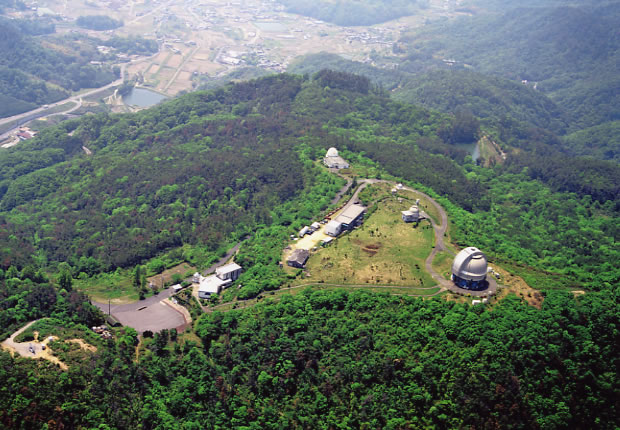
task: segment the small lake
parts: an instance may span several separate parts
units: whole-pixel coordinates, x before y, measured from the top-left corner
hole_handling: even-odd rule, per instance
[[[135,106],[146,108],[157,104],[162,101],[169,98],[161,94],[145,88],[134,88],[127,95],[123,96],[123,101],[126,105]]]
[[[469,155],[471,155],[473,161],[476,162],[480,157],[480,152],[479,147],[477,141],[476,143],[462,144],[456,144],[455,146],[459,148],[460,149],[467,151]]]
[[[287,25],[284,24],[279,22],[254,22],[254,25],[260,29],[267,32],[286,32],[288,29]]]

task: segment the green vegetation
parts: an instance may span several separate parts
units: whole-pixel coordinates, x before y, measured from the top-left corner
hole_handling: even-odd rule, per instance
[[[248,298],[286,283],[287,276],[278,266],[286,239],[324,210],[343,181],[314,164],[333,145],[358,169],[399,179],[441,197],[455,227],[452,235],[459,245],[476,245],[500,261],[508,260],[558,274],[565,284],[604,290],[620,280],[618,269],[609,263],[618,259],[617,235],[620,169],[611,163],[558,155],[548,137],[506,126],[498,137],[522,148],[503,165],[488,170],[469,163],[465,152],[450,144],[461,122],[475,121],[474,117],[451,117],[392,101],[366,79],[326,70],[308,79],[287,75],[273,76],[182,97],[133,115],[93,115],[42,131],[38,138],[0,153],[0,254],[4,267],[32,265],[54,271],[60,262],[70,263],[72,276],[83,280],[80,284],[102,293],[107,281],[98,274],[128,269],[157,257],[170,258],[168,267],[186,261],[199,268],[208,266],[224,248],[249,235],[236,259],[246,270],[240,281],[242,289],[228,289],[223,299]],[[569,163],[580,172],[576,175],[564,168]],[[87,146],[94,154],[86,157],[80,147]],[[117,280],[119,291],[129,291]],[[545,287],[544,277],[535,286]]]
[[[312,2],[306,2],[298,0],[277,0],[287,8],[287,11],[311,17],[344,26],[372,25],[399,18],[403,16],[412,15],[416,13],[420,7],[419,4],[427,4],[423,1],[415,0],[338,0],[334,1],[326,0],[320,0]]]
[[[548,292],[539,310],[512,295],[488,308],[438,299],[423,299],[360,291],[329,290],[313,291],[308,289],[292,295],[282,295],[276,303],[267,298],[249,309],[205,314],[196,323],[195,332],[179,334],[174,329],[146,335],[139,343],[134,329],[116,330],[114,340],[102,341],[81,337],[97,347],[97,351],[78,351],[77,344],[63,342],[67,337],[81,334],[72,328],[51,346],[71,366],[65,371],[44,360],[16,358],[0,351],[0,420],[9,428],[27,424],[30,429],[46,428],[50,422],[70,428],[276,428],[484,428],[488,427],[557,428],[615,427],[619,424],[614,404],[620,393],[613,379],[619,366],[617,353],[618,307],[616,293],[591,293],[575,298],[568,293]]]
[[[501,77],[520,82],[527,79],[529,85],[536,85],[537,90],[549,96],[558,106],[570,113],[569,130],[576,130],[618,119],[618,98],[620,47],[618,38],[611,36],[615,31],[620,13],[620,3],[613,2],[587,6],[515,8],[503,13],[461,18],[428,26],[401,39],[398,46],[406,52],[406,57],[399,67],[401,71],[415,72],[430,67],[443,67],[441,59],[456,60],[456,67],[469,66],[479,73]]]
[[[592,127],[572,133],[566,136],[564,140],[569,152],[574,155],[579,156],[586,156],[600,159],[611,160],[616,162],[620,162],[620,121],[613,121],[601,125]]]
[[[70,91],[101,86],[115,80],[119,71],[106,66],[95,66],[90,64],[91,60],[99,59],[95,46],[86,46],[70,38],[59,38],[43,42],[26,34],[8,19],[0,17],[0,86],[1,116],[9,116],[29,110],[43,104],[55,102],[69,96]]]
[[[101,31],[108,30],[112,30],[123,26],[123,22],[112,18],[106,15],[91,15],[87,16],[81,16],[77,18],[76,23],[79,27],[88,28],[86,29]]]

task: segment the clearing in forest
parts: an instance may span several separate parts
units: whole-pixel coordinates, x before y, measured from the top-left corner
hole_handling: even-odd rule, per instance
[[[312,255],[305,266],[309,275],[304,279],[309,282],[350,285],[383,285],[406,286],[415,288],[430,287],[436,284],[424,270],[424,262],[433,247],[434,233],[429,221],[422,221],[419,225],[403,223],[400,211],[408,209],[410,203],[406,201],[398,202],[397,197],[390,196],[377,204],[377,210],[368,215],[362,226],[337,238],[332,244]]]

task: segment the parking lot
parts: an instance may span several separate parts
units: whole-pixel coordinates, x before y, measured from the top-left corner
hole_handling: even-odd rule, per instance
[[[123,325],[133,327],[140,333],[149,330],[155,333],[164,329],[169,329],[174,328],[181,329],[186,323],[186,319],[182,313],[164,300],[159,302],[154,303],[144,308],[139,308],[138,310],[116,311],[112,313]]]

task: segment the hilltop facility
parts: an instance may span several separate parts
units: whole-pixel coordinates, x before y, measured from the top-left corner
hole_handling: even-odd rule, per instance
[[[199,282],[198,296],[202,299],[209,299],[214,294],[219,294],[221,290],[230,286],[240,275],[243,269],[239,265],[233,262],[215,269],[217,274],[204,277],[198,273],[195,274],[193,280]]]
[[[475,247],[468,247],[459,252],[455,258],[452,267],[452,279],[456,286],[466,289],[477,290],[485,289],[488,285],[486,279],[488,263],[485,254]]]
[[[325,165],[329,168],[344,169],[349,168],[349,163],[345,161],[342,157],[340,157],[337,149],[333,147],[327,151],[323,161]]]
[[[338,236],[343,230],[350,230],[361,224],[363,220],[363,216],[366,211],[367,207],[357,204],[353,204],[347,208],[334,220],[329,221],[326,226],[324,232],[328,235],[334,237]]]

